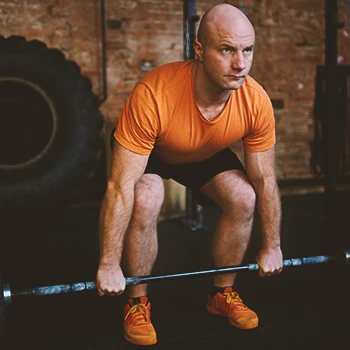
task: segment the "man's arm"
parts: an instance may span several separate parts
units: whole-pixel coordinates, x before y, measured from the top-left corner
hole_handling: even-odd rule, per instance
[[[264,152],[251,152],[245,151],[245,160],[248,177],[254,187],[257,197],[257,205],[261,224],[262,234],[262,247],[256,259],[260,267],[260,275],[265,276],[280,272],[283,266],[280,244],[281,207],[280,196],[275,174],[274,163],[274,147]]]
[[[100,260],[97,275],[97,288],[99,295],[110,294],[121,294],[125,288],[125,279],[121,270],[120,265],[125,234],[131,217],[134,203],[134,191],[135,185],[143,175],[149,156],[141,155],[132,152],[128,150],[115,141],[113,150],[112,159],[111,171],[107,186],[106,192],[102,203],[100,215]]]

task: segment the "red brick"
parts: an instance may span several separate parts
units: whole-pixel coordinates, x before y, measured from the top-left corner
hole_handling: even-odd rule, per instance
[[[128,10],[132,10],[136,9],[138,5],[138,1],[134,0],[120,0],[119,3],[120,8]]]
[[[291,0],[285,1],[263,0],[227,0],[235,6],[243,6],[256,30],[256,47],[254,63],[251,73],[265,88],[272,98],[284,100],[284,109],[275,110],[278,142],[276,148],[277,174],[281,177],[313,176],[309,164],[310,152],[309,145],[313,137],[313,100],[315,91],[314,82],[316,65],[324,63],[324,4],[318,0]],[[122,0],[118,1],[106,0],[107,19],[121,22],[121,28],[108,28],[106,33],[107,47],[108,88],[109,96],[102,108],[106,120],[113,120],[121,110],[131,90],[144,73],[140,71],[140,61],[147,59],[152,60],[157,65],[183,58],[183,0],[170,1],[150,0]],[[62,50],[68,59],[76,61],[82,67],[82,73],[88,75],[97,94],[101,93],[101,40],[100,5],[99,1],[74,0],[10,0],[0,3],[0,22],[2,33],[8,36],[12,34],[22,35],[30,39],[38,39],[47,43],[49,47],[56,47]],[[342,57],[341,64],[350,64],[350,28],[339,30],[338,55]],[[196,2],[197,13],[200,17],[208,8],[224,1],[220,0],[205,0]],[[340,12],[339,19],[344,20],[346,0],[338,0]]]

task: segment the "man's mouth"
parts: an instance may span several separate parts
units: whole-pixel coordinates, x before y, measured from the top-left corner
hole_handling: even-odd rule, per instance
[[[241,76],[231,75],[227,75],[227,77],[228,77],[235,80],[240,80],[245,78],[245,76]]]

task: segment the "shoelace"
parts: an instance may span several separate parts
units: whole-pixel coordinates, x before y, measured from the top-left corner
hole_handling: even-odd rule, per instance
[[[127,313],[125,317],[125,323],[136,325],[144,324],[149,323],[149,311],[145,304],[140,303],[140,304],[133,305]]]
[[[225,293],[224,294],[226,298],[226,303],[228,304],[237,310],[244,310],[249,309],[243,303],[237,292],[231,291],[233,292]]]

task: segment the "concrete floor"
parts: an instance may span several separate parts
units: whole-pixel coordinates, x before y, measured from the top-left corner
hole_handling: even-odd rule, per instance
[[[148,294],[152,304],[152,320],[158,335],[158,343],[150,348],[166,350],[229,349],[249,350],[314,349],[350,350],[350,306],[349,291],[350,271],[341,268],[333,275],[325,265],[286,269],[277,277],[261,279],[253,271],[238,276],[237,288],[246,304],[258,313],[260,320],[259,328],[249,331],[243,331],[233,328],[225,319],[208,314],[205,308],[207,293],[211,280],[211,276],[151,283]],[[4,278],[14,289],[40,285],[78,282],[94,280],[98,258],[97,222],[99,208],[95,207],[72,208],[48,218],[33,221],[17,218],[2,230],[1,254]],[[16,349],[79,350],[138,349],[123,339],[122,326],[122,313],[125,297],[98,297],[94,291],[62,295],[16,299],[8,316],[8,336],[0,344],[0,349],[9,350]],[[325,223],[322,194],[299,195],[283,197],[282,245],[285,258],[326,253],[327,248],[349,242],[349,223],[350,193],[342,191],[339,195],[337,215],[333,232],[325,232]],[[210,244],[214,226],[219,214],[217,208],[209,207],[204,210],[206,230],[190,232],[180,219],[165,221],[159,224],[159,254],[153,273],[162,274],[200,270],[211,268]],[[253,231],[251,244],[245,259],[246,263],[253,262],[259,248],[260,240],[257,221]],[[327,236],[328,240],[320,239],[321,232],[323,237]]]

